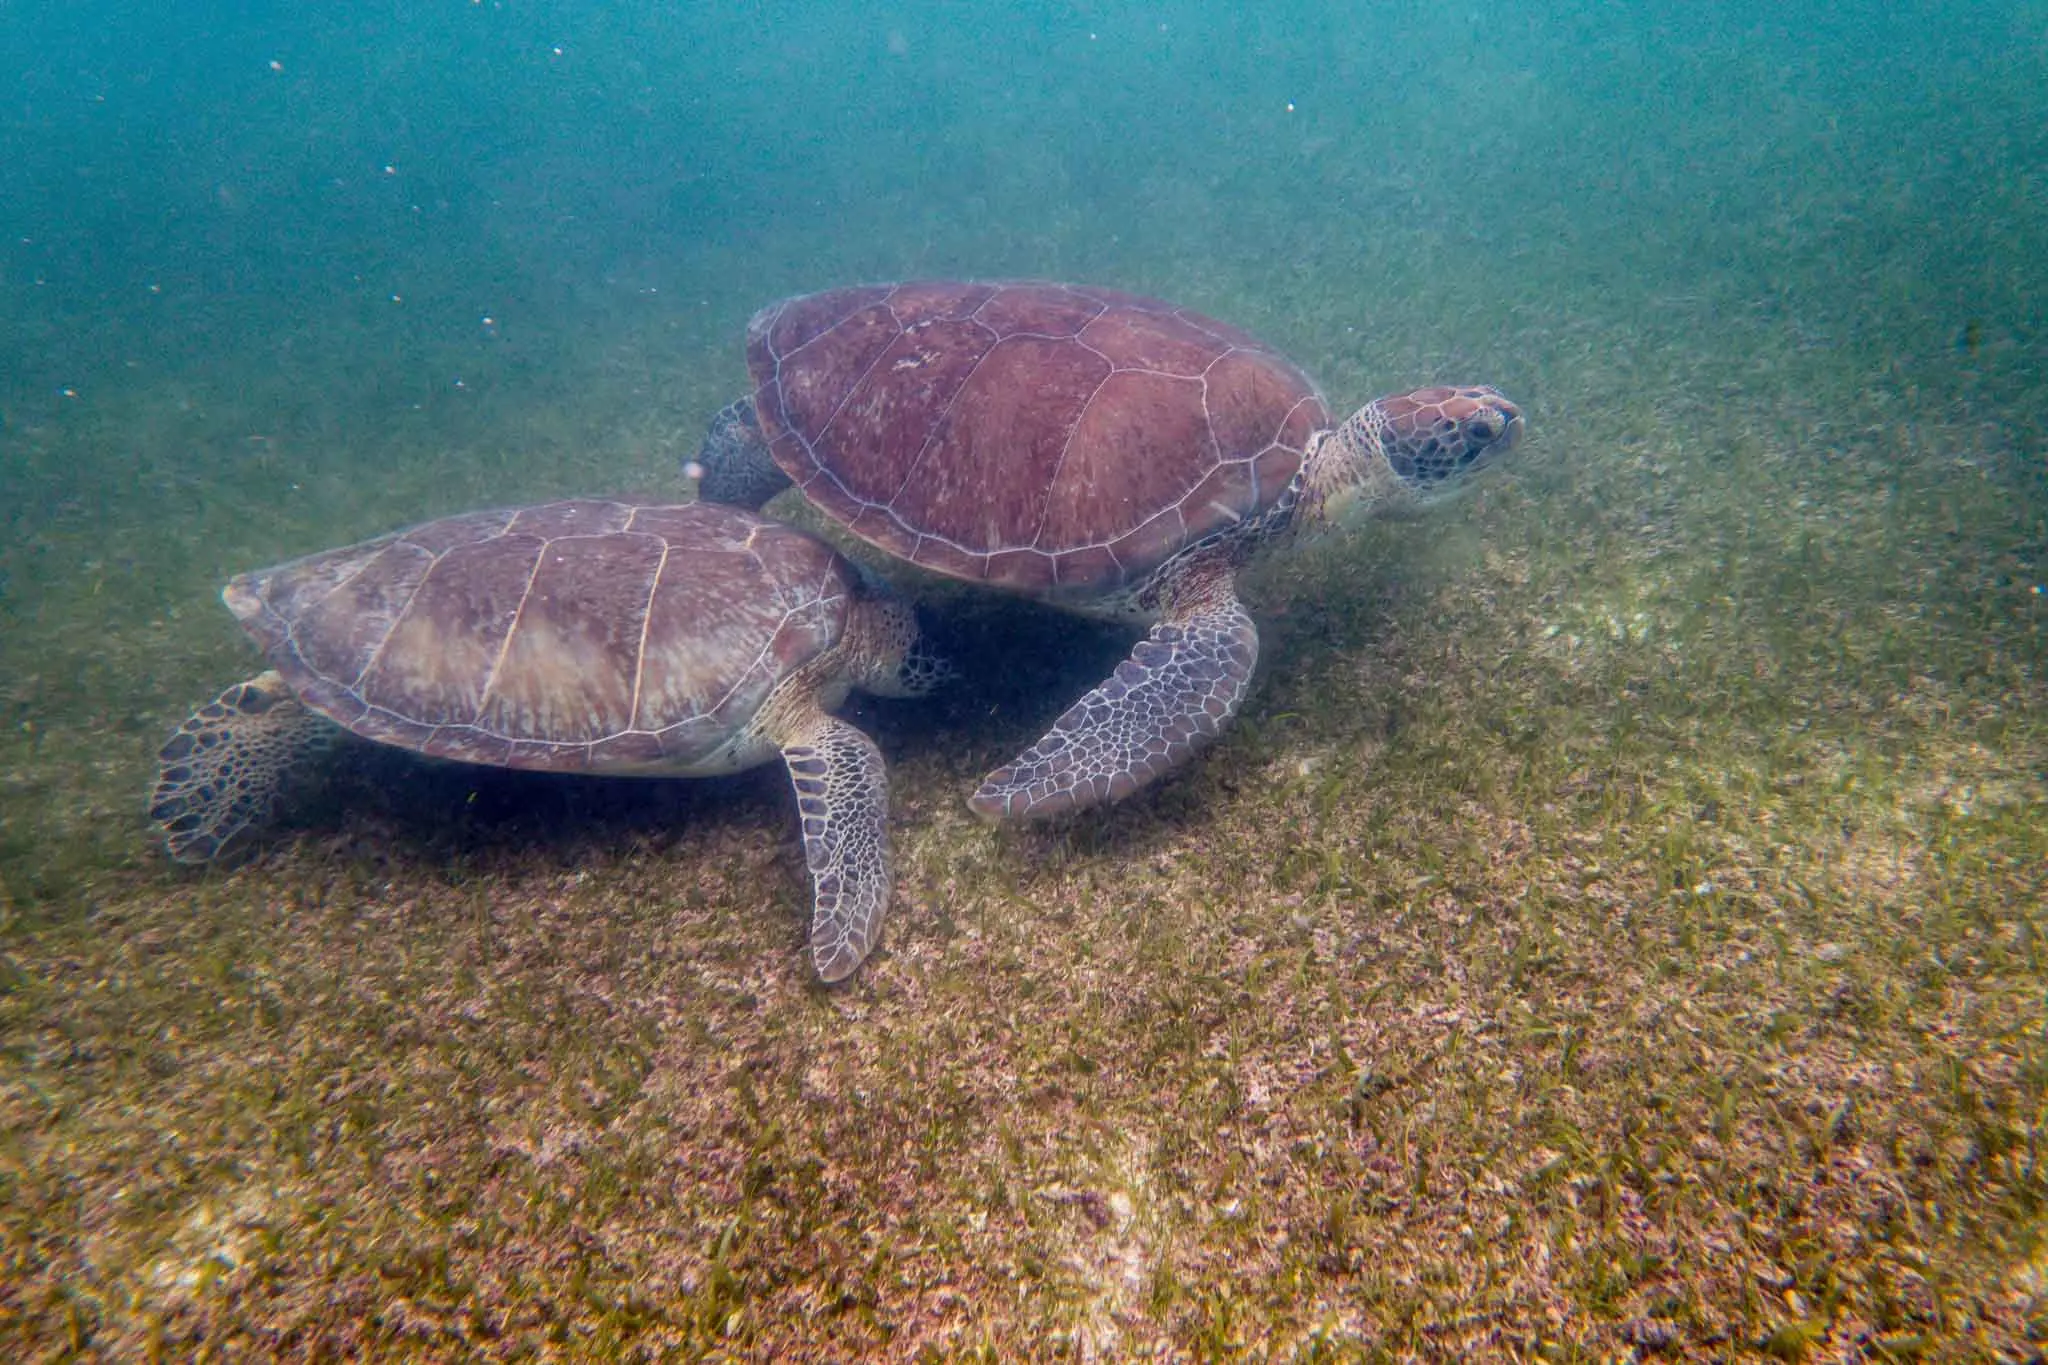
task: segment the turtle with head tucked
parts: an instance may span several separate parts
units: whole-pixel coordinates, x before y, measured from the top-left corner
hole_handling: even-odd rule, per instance
[[[1149,624],[1149,632],[1111,677],[1065,711],[1041,739],[985,778],[969,804],[987,818],[1038,818],[1118,800],[1182,764],[1219,733],[1240,707],[1258,658],[1258,630],[1236,594],[1236,574],[1262,546],[1349,518],[1437,501],[1512,449],[1525,427],[1520,409],[1489,386],[1433,386],[1379,398],[1336,423],[1315,386],[1283,356],[1238,329],[1171,304],[1100,288],[1057,284],[930,281],[842,289],[784,300],[755,315],[746,335],[753,394],[718,413],[699,456],[701,496],[755,507],[792,483],[820,510],[872,545],[917,565],[1092,615]]]
[[[944,669],[922,644],[912,608],[873,585],[830,547],[791,527],[730,506],[582,500],[453,516],[232,579],[222,597],[274,667],[196,711],[163,746],[150,811],[174,860],[197,863],[216,859],[268,816],[298,763],[340,727],[368,739],[445,759],[518,769],[650,776],[725,775],[781,756],[795,788],[814,900],[809,942],[818,976],[832,982],[853,973],[876,943],[891,891],[887,779],[881,752],[862,731],[831,713],[852,687],[890,696],[928,691]]]

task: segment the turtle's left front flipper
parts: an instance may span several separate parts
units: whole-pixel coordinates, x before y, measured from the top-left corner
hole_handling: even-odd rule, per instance
[[[815,905],[809,940],[816,971],[826,983],[844,979],[860,966],[877,942],[892,886],[887,825],[888,785],[883,757],[874,742],[851,724],[816,709],[795,719],[781,747],[797,798],[807,865],[813,881]]]
[[[305,707],[274,670],[229,688],[189,717],[159,750],[159,772],[148,813],[164,834],[168,854],[179,863],[204,863],[215,859],[272,815],[294,770],[338,733],[332,723]]]
[[[1186,762],[1233,718],[1248,689],[1259,653],[1256,626],[1237,598],[1229,572],[1219,567],[1183,577],[1171,592],[1160,620],[1108,680],[1070,707],[1036,744],[985,778],[968,803],[977,813],[992,819],[1033,819],[1053,816],[1121,798]]]

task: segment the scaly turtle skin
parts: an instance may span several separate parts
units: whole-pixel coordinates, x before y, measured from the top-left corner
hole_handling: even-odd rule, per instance
[[[921,644],[911,608],[869,586],[843,557],[800,531],[731,506],[582,500],[454,516],[233,579],[223,599],[274,666],[201,708],[164,744],[150,812],[177,861],[209,862],[269,814],[292,769],[337,725],[372,740],[451,760],[514,768],[654,776],[728,774],[782,755],[796,791],[815,900],[809,943],[819,976],[830,982],[851,974],[875,945],[890,892],[886,775],[880,751],[861,731],[829,714],[853,686],[888,695],[913,695],[929,689],[941,668]]]
[[[746,347],[755,393],[717,415],[700,456],[700,496],[757,506],[792,481],[819,509],[882,550],[939,572],[1033,596],[1085,613],[1152,623],[1150,633],[1108,680],[1071,707],[1036,744],[987,777],[969,804],[989,818],[1039,818],[1118,799],[1186,761],[1236,714],[1257,662],[1257,630],[1236,596],[1235,575],[1258,548],[1288,533],[1443,496],[1515,445],[1524,425],[1518,408],[1489,387],[1430,387],[1378,399],[1336,425],[1315,386],[1286,359],[1238,329],[1166,303],[1097,288],[1041,283],[939,282],[848,288],[786,300],[755,315]]]

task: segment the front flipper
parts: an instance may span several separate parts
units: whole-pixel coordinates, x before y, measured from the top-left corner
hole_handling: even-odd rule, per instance
[[[859,967],[876,944],[891,891],[888,830],[888,784],[883,758],[875,743],[852,725],[822,712],[798,719],[782,747],[801,815],[806,861],[814,886],[814,911],[809,941],[817,974],[826,982],[840,981]]]
[[[1074,704],[1035,745],[985,778],[968,803],[975,812],[991,819],[1044,818],[1120,799],[1183,763],[1217,735],[1241,705],[1257,661],[1258,639],[1255,625],[1235,595],[1230,575],[1220,568],[1182,586],[1160,620],[1107,681]]]
[[[699,499],[757,510],[793,482],[773,461],[751,398],[744,398],[728,404],[714,415],[693,465],[685,470],[696,473]]]
[[[273,670],[229,689],[188,718],[159,751],[159,772],[148,813],[163,832],[169,857],[184,864],[214,861],[242,835],[271,816],[294,768],[338,732],[332,723],[306,708]]]

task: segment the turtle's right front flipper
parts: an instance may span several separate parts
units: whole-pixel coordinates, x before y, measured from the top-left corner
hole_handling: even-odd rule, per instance
[[[793,482],[773,461],[751,398],[742,398],[727,405],[713,417],[695,462],[699,499],[757,510]]]
[[[1040,819],[1118,800],[1184,763],[1215,737],[1237,711],[1249,687],[1259,652],[1256,626],[1236,596],[1226,567],[1205,567],[1179,585],[1161,620],[1107,680],[1069,708],[1037,743],[985,778],[968,803],[977,813],[991,819]]]
[[[159,750],[159,772],[148,813],[164,834],[167,852],[178,863],[203,863],[216,859],[241,835],[271,817],[293,769],[335,735],[333,724],[305,708],[274,670],[229,688],[189,717]]]
[[[818,710],[797,718],[781,747],[798,801],[806,860],[815,889],[810,944],[817,975],[826,982],[840,981],[859,967],[877,943],[892,884],[887,826],[888,786],[883,757],[874,742],[854,726]]]

